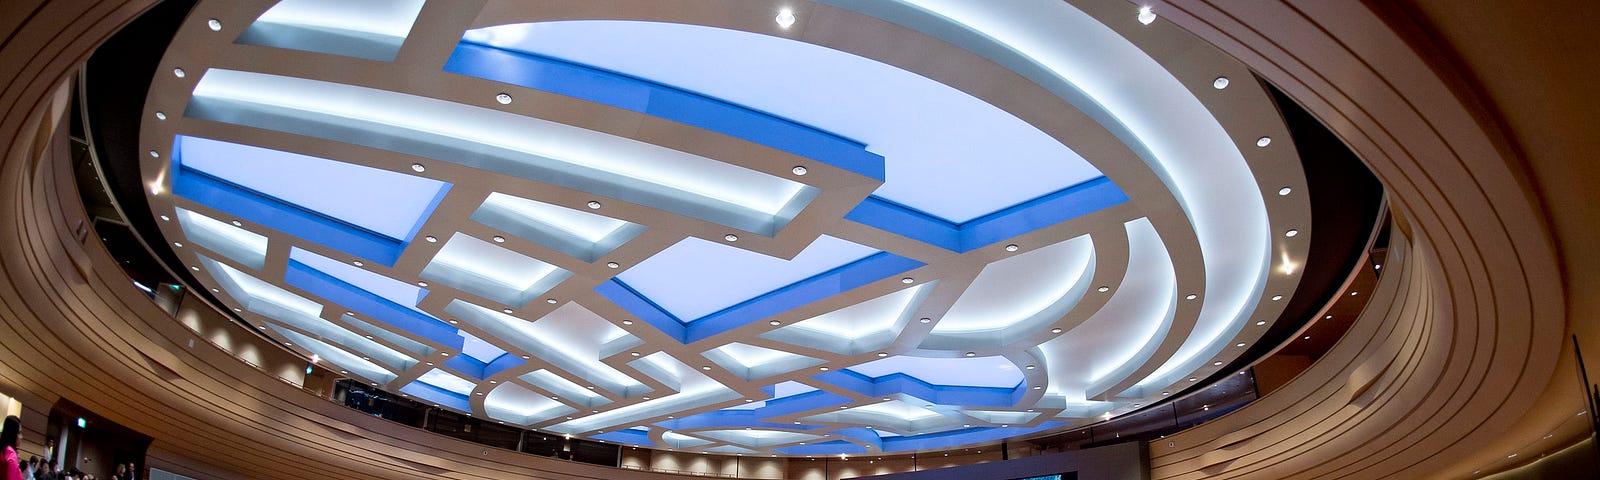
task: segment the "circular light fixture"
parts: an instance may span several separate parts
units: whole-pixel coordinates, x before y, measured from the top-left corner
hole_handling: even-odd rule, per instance
[[[161,215],[160,218],[164,221],[170,221],[170,217],[166,215]]]
[[[616,262],[607,262],[606,265],[607,267],[612,269],[616,269],[620,267],[620,264]]]
[[[1257,321],[1256,324],[1258,326],[1262,326],[1266,325],[1267,322],[1263,320],[1264,321]]]
[[[1190,382],[1195,382],[1199,379],[1195,377],[1191,377],[1187,380]]]
[[[1312,338],[1309,336],[1305,336],[1304,335],[1303,340],[1309,340]]]
[[[158,158],[160,157],[160,153],[158,151],[154,150],[150,150],[148,153],[150,157],[154,158]]]
[[[1031,364],[1026,366],[1025,365],[1025,369],[1030,370],[1032,370],[1036,368],[1036,366]]]
[[[1214,363],[1213,361],[1213,366],[1220,366],[1224,363],[1220,361],[1215,361]]]
[[[925,317],[919,319],[919,323],[921,323],[926,324],[931,322],[931,318]]]
[[[591,200],[592,201],[587,202],[587,207],[590,209],[599,209],[603,206],[599,201],[595,201]]]
[[[164,112],[158,111],[156,113],[155,111],[155,116],[158,120],[163,121],[167,120],[167,116]]]
[[[1292,237],[1290,238],[1297,236],[1299,232],[1298,231],[1297,229],[1290,229],[1284,232],[1284,237]]]
[[[1184,298],[1187,300],[1194,300],[1198,297],[1197,296],[1196,294],[1189,294]]]
[[[905,277],[901,279],[901,283],[906,284],[910,284],[914,282],[914,278],[910,277]]]
[[[497,235],[492,237],[492,240],[496,243],[503,243],[506,241],[506,237]]]
[[[819,371],[823,371],[825,372],[830,370],[830,368],[828,367],[819,367]]]
[[[416,284],[420,287],[427,287],[430,285],[426,282],[424,281],[420,281]]]
[[[429,243],[437,243],[438,241],[437,237],[433,236],[430,235],[423,238]]]
[[[1109,286],[1101,286],[1097,288],[1097,291],[1103,293],[1107,292],[1110,290]]]
[[[1270,299],[1273,301],[1278,301],[1282,300],[1283,296],[1281,295],[1275,295]]]
[[[1214,79],[1212,86],[1216,89],[1219,90],[1225,89],[1229,85],[1230,81],[1226,76],[1219,76]]]
[[[220,31],[222,28],[222,23],[217,19],[213,18],[208,20],[207,23],[208,28],[213,31]]]
[[[1058,328],[1053,328],[1050,333],[1057,334],[1062,333],[1064,329]]]
[[[1009,244],[1004,247],[1005,251],[1010,252],[1015,252],[1020,249],[1019,245],[1015,244]]]
[[[1242,342],[1237,344],[1236,343],[1236,347],[1245,347],[1246,345],[1247,344]]]
[[[509,308],[507,308],[502,310],[502,312],[506,314],[512,314],[513,312],[513,310]]]
[[[624,325],[632,325],[634,321],[630,320],[623,320],[622,323]]]
[[[1144,25],[1149,25],[1154,22],[1157,17],[1151,8],[1152,7],[1145,6],[1139,8],[1137,17],[1138,22]]]
[[[201,267],[197,266],[191,266],[191,269],[195,271],[199,271]]]
[[[352,261],[352,265],[359,267],[364,267],[364,263],[361,261]]]
[[[1278,190],[1278,196],[1285,196],[1289,195],[1292,191],[1292,187],[1283,187]]]
[[[709,366],[702,366],[701,369],[707,371],[711,370],[713,368]]]
[[[234,220],[230,222],[233,226],[238,227],[242,227],[242,222],[238,220]]]
[[[186,72],[181,68],[173,68],[173,74],[178,78],[186,78]]]
[[[808,168],[804,166],[794,166],[791,170],[792,174],[799,176],[805,176],[808,172]]]
[[[1256,140],[1256,147],[1266,147],[1271,144],[1272,140],[1269,136],[1262,136]]]
[[[641,353],[637,351],[633,351],[635,352],[630,352],[630,355],[636,357],[641,356]]]
[[[967,357],[975,357],[977,353],[973,352],[966,352],[964,355]]]
[[[421,173],[426,171],[426,167],[419,163],[415,163],[411,165],[411,169],[415,172]]]
[[[180,248],[182,248],[184,245],[180,242],[174,242],[174,246]]]
[[[1351,296],[1355,296],[1358,295],[1359,292],[1356,292],[1354,291],[1350,293]]]
[[[768,321],[769,325],[775,326],[778,326],[782,324],[782,322],[777,320]]]
[[[507,105],[511,103],[513,99],[511,95],[507,93],[499,93],[494,97],[498,104]]]
[[[558,302],[557,299],[553,298],[547,298],[546,301],[547,304],[555,304]]]
[[[886,352],[880,352],[876,355],[881,358],[889,356],[890,355]]]
[[[797,20],[797,18],[793,11],[788,9],[783,9],[778,13],[774,19],[775,21],[781,28],[786,29],[790,28]]]
[[[451,324],[459,324],[459,321],[455,319],[450,319],[448,322]]]
[[[725,240],[729,242],[735,242],[739,239],[737,235],[733,234],[726,234],[724,237]]]

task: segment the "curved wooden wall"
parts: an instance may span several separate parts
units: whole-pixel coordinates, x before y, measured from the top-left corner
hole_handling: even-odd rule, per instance
[[[1352,1],[1301,0],[1284,3],[1180,0],[1156,7],[1160,14],[1235,54],[1300,101],[1344,138],[1386,183],[1406,228],[1373,304],[1334,351],[1292,383],[1248,408],[1150,446],[1154,478],[1422,478],[1478,451],[1535,407],[1555,368],[1566,325],[1560,272],[1540,205],[1517,164],[1508,139],[1431,65],[1367,7]],[[63,397],[155,438],[150,464],[203,475],[258,478],[615,478],[619,471],[499,451],[409,429],[321,400],[255,369],[203,341],[187,347],[194,334],[164,315],[131,286],[96,242],[76,248],[67,222],[83,214],[53,165],[66,152],[41,150],[62,128],[63,82],[97,44],[151,1],[10,0],[0,5],[0,159],[0,393],[14,394],[36,409]],[[675,478],[667,475],[628,471],[628,478]]]

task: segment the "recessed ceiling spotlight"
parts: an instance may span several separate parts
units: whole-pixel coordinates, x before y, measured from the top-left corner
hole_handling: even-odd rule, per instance
[[[1285,196],[1289,195],[1292,191],[1292,187],[1283,187],[1278,190],[1278,196]]]
[[[1246,345],[1247,344],[1242,342],[1237,344],[1236,343],[1236,347],[1245,347]]]
[[[242,227],[242,222],[238,220],[233,220],[230,222],[233,226],[238,227]]]
[[[973,352],[966,352],[964,355],[967,357],[975,357],[977,353]]]
[[[770,326],[778,326],[782,324],[782,322],[777,320],[773,320],[768,322]]]
[[[160,153],[158,151],[154,150],[150,150],[148,153],[149,156],[153,158],[158,158],[160,157]]]
[[[901,283],[906,284],[910,284],[914,282],[914,278],[910,277],[905,277],[901,279]]]
[[[502,310],[502,312],[506,314],[512,314],[513,312],[513,310],[509,308],[507,308]]]
[[[1187,300],[1194,300],[1198,297],[1197,296],[1196,294],[1189,294],[1184,298]]]
[[[807,167],[803,166],[796,166],[791,169],[793,174],[798,176],[802,176],[807,175],[808,171]]]
[[[1278,301],[1282,300],[1283,296],[1281,295],[1275,295],[1270,299],[1273,301]]]
[[[375,338],[372,335],[365,335],[365,338],[369,340]]]
[[[424,281],[420,281],[416,284],[420,287],[427,287],[430,285],[426,282]]]
[[[507,239],[503,236],[497,235],[492,237],[492,240],[496,243],[504,243]]]
[[[1267,322],[1263,320],[1264,321],[1257,321],[1256,324],[1257,326],[1261,326],[1266,325]]]
[[[1220,361],[1215,361],[1214,363],[1213,361],[1213,366],[1220,366],[1224,363]]]
[[[195,271],[199,271],[200,269],[200,267],[196,266],[191,266],[191,269]]]
[[[713,368],[709,366],[702,366],[701,369],[707,371],[711,370]]]
[[[1030,364],[1025,367],[1025,369],[1030,370],[1032,370],[1036,368],[1036,366]]]
[[[220,293],[220,290],[216,288],[211,288],[210,290],[214,293]]]
[[[622,323],[624,325],[632,325],[634,321],[630,320],[623,320]]]
[[[1170,392],[1164,391],[1160,393],[1162,394],[1160,395],[1166,396],[1170,395]]]
[[[1040,390],[1044,387],[1040,386],[1034,386],[1033,389],[1036,390]]]
[[[352,261],[352,265],[359,267],[364,267],[364,263],[363,262],[358,260],[359,261]]]
[[[919,323],[921,323],[926,324],[931,322],[931,318],[925,317],[919,319]]]
[[[1332,319],[1333,317],[1333,315],[1327,315],[1323,318],[1328,319]]]
[[[213,18],[208,20],[207,23],[208,28],[213,31],[220,31],[222,28],[222,23],[217,19]]]
[[[178,78],[186,78],[186,72],[181,68],[173,68],[173,74]]]
[[[1309,336],[1305,336],[1304,335],[1303,340],[1309,340],[1312,338]]]
[[[1225,89],[1229,85],[1230,81],[1226,76],[1219,76],[1214,79],[1212,86],[1216,89],[1219,90]]]
[[[828,367],[819,367],[819,371],[823,371],[825,372],[830,370],[830,368]]]
[[[522,355],[521,358],[526,359],[531,359],[531,355]]]
[[[1143,25],[1149,25],[1155,21],[1156,15],[1149,6],[1144,6],[1139,8],[1136,19]]]
[[[242,309],[237,307],[235,307],[234,309],[233,307],[233,311],[238,312],[242,312]]]
[[[155,116],[158,120],[163,121],[167,120],[167,116],[164,112],[158,111],[156,113],[155,111]]]
[[[511,103],[513,99],[511,95],[507,93],[499,93],[494,97],[498,104],[507,105]]]
[[[1375,270],[1381,270],[1382,266],[1381,264],[1375,264],[1374,267]]]
[[[1272,140],[1270,137],[1264,136],[1257,139],[1256,144],[1257,147],[1266,147],[1271,144]]]
[[[1359,292],[1354,291],[1350,293],[1351,296],[1355,296],[1358,295]]]
[[[586,206],[590,209],[600,209],[603,205],[598,201],[589,201]]]
[[[641,353],[637,351],[633,351],[635,352],[630,352],[630,355],[636,357],[641,356]]]
[[[1005,251],[1010,252],[1015,252],[1020,249],[1019,245],[1015,244],[1009,244],[1004,247]]]
[[[180,242],[174,242],[174,246],[180,248],[182,248],[184,245]]]
[[[735,242],[739,239],[737,235],[733,234],[726,234],[724,237],[725,240],[729,242]]]
[[[607,262],[606,265],[607,267],[612,269],[616,269],[620,267],[620,264],[616,262]]]
[[[426,167],[419,163],[415,163],[411,165],[411,169],[415,172],[421,173],[426,171]]]
[[[451,355],[447,352],[440,352],[440,355],[443,356],[448,356]]]
[[[775,16],[775,21],[782,29],[788,29],[796,22],[797,18],[794,12],[789,9],[783,9]]]
[[[259,329],[265,329],[266,327],[267,326],[263,324],[256,327]]]
[[[1109,286],[1101,286],[1097,288],[1097,291],[1103,293],[1107,292],[1110,290]]]
[[[1191,377],[1187,380],[1191,382],[1196,382],[1198,379],[1195,377]]]
[[[456,319],[450,319],[447,321],[451,324],[459,324],[459,321]]]
[[[1286,231],[1285,230],[1284,236],[1287,237],[1293,237],[1297,236],[1299,232],[1298,231],[1297,229],[1290,229]]]
[[[546,301],[547,304],[554,304],[558,303],[557,299],[553,298],[547,298]]]
[[[1058,328],[1053,328],[1050,333],[1057,334],[1062,333],[1064,329]]]
[[[170,221],[170,217],[166,215],[161,215],[160,218],[164,221]]]
[[[889,354],[886,352],[880,352],[876,355],[879,357],[887,357]]]

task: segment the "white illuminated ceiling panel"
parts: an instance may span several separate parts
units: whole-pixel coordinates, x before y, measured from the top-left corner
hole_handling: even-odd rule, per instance
[[[423,278],[470,292],[505,305],[522,306],[570,276],[569,272],[549,264],[465,234],[456,233],[447,241],[421,273]]]
[[[878,253],[875,249],[829,236],[822,236],[790,260],[770,256],[696,238],[687,238],[647,259],[617,277],[627,285],[679,319],[685,321],[692,321],[771,291]]]

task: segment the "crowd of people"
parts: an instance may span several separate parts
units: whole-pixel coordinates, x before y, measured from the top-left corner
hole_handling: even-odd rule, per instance
[[[74,469],[58,468],[55,460],[42,460],[37,457],[31,457],[25,462],[20,461],[16,449],[20,435],[20,420],[14,416],[9,416],[4,419],[3,425],[0,429],[0,448],[3,452],[3,464],[0,464],[0,480],[96,480],[96,476]],[[132,462],[125,464],[117,464],[114,472],[108,480],[138,480],[138,469]]]

